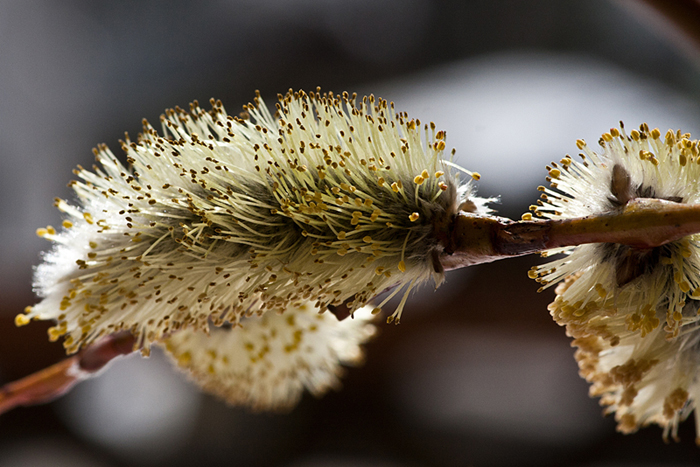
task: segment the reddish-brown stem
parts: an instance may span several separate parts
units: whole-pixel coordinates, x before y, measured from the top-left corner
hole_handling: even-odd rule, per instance
[[[700,205],[689,205],[658,199],[639,198],[629,201],[623,208],[592,216],[562,220],[539,220],[514,222],[508,219],[492,217],[488,218],[461,213],[453,220],[448,232],[440,235],[446,254],[441,257],[443,267],[449,270],[511,257],[535,253],[548,249],[590,243],[618,243],[640,248],[653,248],[700,232]]]
[[[104,338],[77,354],[58,363],[19,380],[5,385],[0,388],[0,414],[22,405],[33,405],[48,402],[66,393],[76,384],[94,375],[116,357],[133,352],[135,338],[129,333],[118,333]]]
[[[594,216],[558,221],[553,221],[545,248],[554,248],[589,243],[615,243],[624,244],[639,248],[653,248],[682,238],[700,232],[700,205],[688,205],[660,199],[648,199],[640,198],[629,201],[621,211],[614,211]]]

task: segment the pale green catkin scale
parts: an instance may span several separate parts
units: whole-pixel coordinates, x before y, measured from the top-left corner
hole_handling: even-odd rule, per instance
[[[181,109],[170,110],[162,118],[162,136],[145,122],[142,136],[122,144],[131,168],[125,168],[105,145],[95,151],[100,167],[75,171],[81,181],[71,182],[80,203],[75,207],[59,199],[56,206],[68,216],[61,232],[47,229],[39,233],[57,244],[36,270],[35,288],[43,300],[17,319],[19,325],[34,319],[57,319],[57,325],[49,331],[54,340],[65,334],[64,346],[72,353],[101,335],[129,329],[138,337],[137,346],[147,353],[151,343],[185,327],[206,330],[212,324],[237,323],[241,316],[284,311],[310,302],[318,311],[345,303],[351,311],[362,307],[374,296],[391,287],[404,287],[404,299],[412,287],[431,278],[439,285],[444,273],[435,270],[431,257],[442,248],[431,235],[435,221],[454,215],[467,196],[478,212],[486,213],[485,201],[472,196],[470,184],[457,185],[453,166],[443,160],[445,133],[394,111],[393,105],[369,95],[357,104],[354,96],[289,91],[277,104],[277,117],[273,117],[258,96],[242,118],[228,116],[220,102],[212,102],[212,111],[204,111],[195,102],[188,112]],[[398,322],[405,299],[391,317]]]

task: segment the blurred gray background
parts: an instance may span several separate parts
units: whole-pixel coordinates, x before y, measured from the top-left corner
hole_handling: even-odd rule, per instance
[[[60,360],[62,346],[48,343],[43,322],[15,329],[12,317],[33,301],[31,271],[47,243],[34,235],[35,228],[61,223],[52,198],[72,196],[66,186],[76,165],[92,165],[91,148],[104,141],[116,151],[124,131],[136,135],[144,117],[155,123],[163,109],[219,97],[233,114],[259,90],[269,103],[288,88],[373,93],[395,102],[396,108],[448,131],[448,144],[457,148],[458,163],[481,173],[480,194],[503,197],[498,212],[517,219],[537,197],[536,186],[544,182],[545,164],[575,150],[577,137],[592,142],[622,118],[631,128],[645,122],[662,130],[679,128],[700,137],[700,56],[693,40],[693,19],[685,30],[646,3],[637,1],[505,0],[458,1],[402,0],[82,1],[12,0],[0,2],[0,382],[11,381]],[[681,425],[682,444],[663,445],[659,428],[650,427],[633,436],[618,435],[579,377],[568,339],[546,312],[553,292],[537,294],[525,271],[540,259],[533,257],[486,265],[450,274],[446,285],[435,293],[429,286],[412,297],[399,327],[380,324],[381,336],[369,346],[366,366],[349,370],[343,391],[315,399],[307,394],[298,408],[286,415],[252,414],[203,395],[172,370],[162,356],[123,359],[55,404],[16,410],[0,417],[0,466],[316,466],[615,465],[684,466],[700,461],[692,420]],[[667,4],[698,8],[694,0],[681,0]]]

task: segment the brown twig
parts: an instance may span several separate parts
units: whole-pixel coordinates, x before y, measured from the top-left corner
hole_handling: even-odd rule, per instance
[[[5,385],[0,388],[0,415],[18,406],[34,405],[49,402],[59,397],[68,391],[76,384],[95,375],[111,361],[115,358],[133,352],[135,338],[129,333],[118,333],[104,338],[77,354],[58,363],[19,380]]]
[[[456,217],[446,232],[437,235],[442,241],[446,253],[441,259],[442,266],[447,270],[538,252],[549,249],[589,243],[613,243],[624,244],[639,248],[653,248],[679,239],[700,232],[700,205],[688,205],[660,199],[637,198],[629,201],[623,208],[597,215],[563,220],[542,220],[514,222],[506,218],[482,217],[461,213]]]

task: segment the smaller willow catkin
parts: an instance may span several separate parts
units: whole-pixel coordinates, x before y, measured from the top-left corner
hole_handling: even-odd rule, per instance
[[[70,354],[103,335],[129,329],[137,338],[137,348],[147,355],[150,345],[186,328],[208,331],[210,325],[238,324],[241,318],[310,305],[319,312],[342,305],[354,313],[376,295],[393,287],[404,296],[389,320],[398,322],[410,289],[432,277],[437,286],[445,276],[437,258],[443,248],[432,234],[435,225],[453,217],[461,209],[485,215],[487,201],[473,196],[471,183],[459,183],[456,170],[478,179],[477,175],[444,160],[445,133],[394,111],[393,105],[369,95],[358,102],[354,96],[289,91],[278,99],[276,117],[271,116],[259,95],[240,117],[228,116],[220,102],[212,101],[212,109],[204,112],[195,101],[188,111],[177,108],[161,116],[162,136],[146,122],[138,140],[121,142],[130,168],[125,168],[105,145],[94,150],[99,166],[74,171],[80,180],[71,182],[79,201],[76,206],[58,198],[55,205],[66,215],[62,230],[38,229],[38,234],[56,244],[36,269],[34,286],[42,301],[16,317],[18,326],[35,319],[58,321],[48,332],[53,341],[65,335],[64,345]]]
[[[269,313],[242,319],[241,327],[231,328],[223,327],[211,329],[209,334],[191,329],[183,329],[161,342],[174,363],[205,391],[213,394],[234,405],[243,405],[255,410],[287,410],[293,408],[301,398],[304,388],[317,397],[332,389],[338,389],[345,369],[340,365],[355,366],[365,361],[362,345],[376,333],[370,306],[357,310],[353,319],[339,321],[330,313],[319,314],[310,304],[289,307],[283,314]]]
[[[696,436],[700,443],[700,415],[697,410],[700,393],[700,236],[696,233],[652,247],[631,244],[601,243],[572,246],[549,251],[547,255],[565,253],[547,263],[532,268],[528,274],[545,288],[558,283],[555,300],[548,308],[555,321],[566,328],[577,350],[575,355],[582,375],[591,383],[591,395],[600,396],[607,413],[615,413],[619,431],[630,433],[653,422],[663,428],[664,438],[677,438],[678,424],[695,410]],[[612,128],[600,138],[598,152],[579,139],[580,162],[568,156],[548,167],[550,188],[540,187],[542,200],[530,209],[546,219],[562,220],[608,214],[619,214],[637,199],[653,199],[691,206],[700,204],[700,142],[690,139],[690,134],[669,130],[665,134],[644,124],[628,133],[620,122],[620,128]]]

